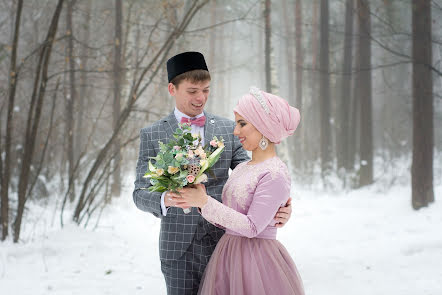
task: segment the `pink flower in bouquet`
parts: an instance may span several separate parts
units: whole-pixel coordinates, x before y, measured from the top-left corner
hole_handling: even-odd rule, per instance
[[[194,151],[195,155],[200,156],[204,153],[204,151],[202,147],[200,146]]]
[[[189,183],[193,183],[195,180],[195,176],[193,175],[188,175],[186,178],[188,182]]]
[[[217,141],[216,140],[212,140],[211,139],[210,144],[212,147],[217,147],[218,145]]]
[[[181,147],[179,146],[174,146],[173,149],[178,150],[176,151],[181,150]]]
[[[187,156],[187,158],[192,158],[190,159],[194,158],[194,154],[192,150],[189,150]]]

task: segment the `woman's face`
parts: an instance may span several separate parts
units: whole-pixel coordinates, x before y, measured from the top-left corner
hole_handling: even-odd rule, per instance
[[[252,124],[248,122],[241,116],[237,113],[235,113],[235,119],[236,125],[234,129],[234,135],[238,137],[244,149],[249,151],[253,151],[258,148],[258,144],[262,137],[262,135]]]

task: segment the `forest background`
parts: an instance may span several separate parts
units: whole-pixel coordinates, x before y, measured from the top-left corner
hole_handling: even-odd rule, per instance
[[[182,51],[200,51],[205,55],[212,78],[207,111],[233,119],[232,109],[238,98],[254,85],[285,98],[302,112],[302,121],[296,135],[279,146],[278,153],[289,165],[294,183],[302,187],[319,187],[324,191],[350,191],[374,184],[383,191],[395,185],[410,186],[409,205],[417,210],[435,202],[434,186],[441,183],[442,117],[442,2],[426,0],[334,0],[304,1],[300,0],[190,1],[171,0],[167,1],[16,0],[0,2],[0,127],[1,239],[19,243],[21,230],[35,204],[53,203],[60,227],[70,222],[86,227],[99,221],[100,216],[114,198],[122,197],[124,177],[133,173],[137,160],[139,130],[171,112],[175,103],[167,91],[166,59]]]

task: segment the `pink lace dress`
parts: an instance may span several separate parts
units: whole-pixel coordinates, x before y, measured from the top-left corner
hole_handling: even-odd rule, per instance
[[[243,163],[235,168],[224,187],[222,196],[223,204],[210,197],[207,204],[201,209],[201,213],[205,219],[218,226],[226,229],[226,232],[218,243],[214,252],[206,268],[198,293],[203,295],[212,294],[222,295],[231,294],[276,294],[280,295],[287,294],[304,295],[302,282],[295,265],[286,249],[276,238],[277,229],[275,225],[274,217],[280,206],[284,205],[289,197],[290,189],[290,179],[286,165],[279,158],[275,157],[254,165]]]

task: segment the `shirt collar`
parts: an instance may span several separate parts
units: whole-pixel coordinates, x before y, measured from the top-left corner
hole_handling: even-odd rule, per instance
[[[191,117],[190,117],[186,115],[180,111],[175,107],[174,112],[174,114],[178,122],[181,122],[181,120],[183,117],[188,118],[190,119]],[[198,118],[204,116],[204,112],[202,112],[202,113],[194,117],[192,117],[193,118]]]

